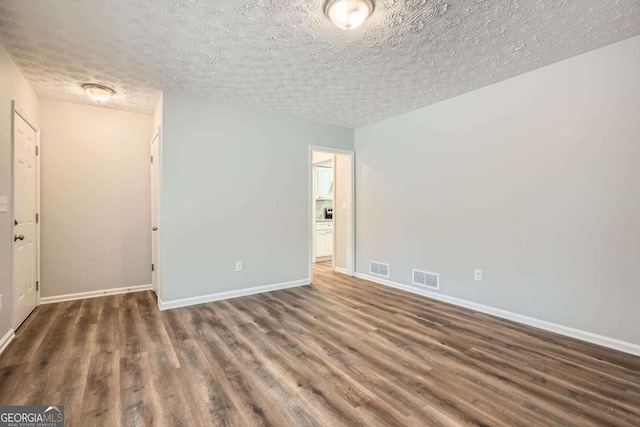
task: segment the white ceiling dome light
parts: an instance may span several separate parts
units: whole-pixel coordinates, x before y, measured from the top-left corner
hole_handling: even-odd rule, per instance
[[[82,87],[89,97],[98,103],[102,103],[107,101],[111,96],[115,94],[114,90],[108,87],[102,85],[96,84],[83,84]]]
[[[358,27],[370,16],[373,11],[373,2],[370,0],[328,0],[325,6],[325,15],[339,28],[346,30],[351,30]]]

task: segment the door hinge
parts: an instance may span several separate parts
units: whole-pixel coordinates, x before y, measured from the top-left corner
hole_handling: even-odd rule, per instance
[[[38,155],[39,155],[39,146],[35,146],[35,154]]]
[[[39,213],[36,213],[36,224],[40,223],[39,222]]]
[[[153,163],[153,156],[151,156],[150,159],[151,159],[151,163]]]
[[[36,291],[39,291],[39,281],[36,281]]]
[[[154,264],[151,264],[151,271],[154,271],[155,267]]]

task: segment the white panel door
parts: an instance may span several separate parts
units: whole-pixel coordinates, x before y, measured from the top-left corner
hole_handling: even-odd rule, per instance
[[[159,147],[160,141],[160,131],[151,142],[151,221],[152,231],[151,229],[152,245],[152,288],[157,296],[158,292],[158,204],[159,198],[158,194],[159,164],[159,155],[160,151]]]
[[[26,318],[36,306],[37,255],[36,222],[36,131],[18,114],[14,112],[14,226],[13,249],[13,325],[16,329]]]

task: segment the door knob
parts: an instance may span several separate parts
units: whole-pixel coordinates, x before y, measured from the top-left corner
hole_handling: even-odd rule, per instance
[[[24,235],[20,234],[22,235],[18,235],[14,236],[14,242],[18,240],[24,240]]]
[[[152,230],[152,231],[156,231],[159,229],[157,227],[153,227]]]

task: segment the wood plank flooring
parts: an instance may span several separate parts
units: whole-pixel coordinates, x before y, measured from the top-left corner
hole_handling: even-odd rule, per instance
[[[379,426],[533,426],[640,426],[640,358],[331,272],[327,264],[315,266],[315,285],[161,312],[151,291],[39,306],[20,329],[15,340],[0,357],[0,405],[64,404],[68,426],[262,426]]]

